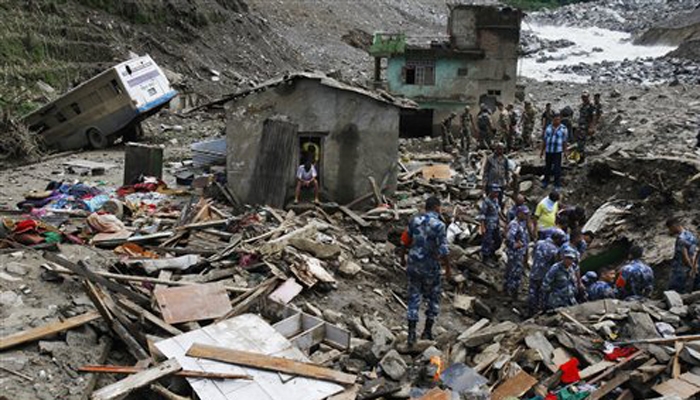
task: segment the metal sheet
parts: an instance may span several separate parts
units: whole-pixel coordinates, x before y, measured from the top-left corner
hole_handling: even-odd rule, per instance
[[[248,374],[254,377],[253,381],[233,380],[213,380],[194,378],[187,379],[201,400],[320,400],[342,391],[344,387],[332,383],[297,377],[284,381],[278,373],[262,371],[254,368],[246,368],[230,364],[188,357],[184,355],[194,342],[254,352],[308,362],[309,360],[303,353],[266,322],[256,315],[246,314],[159,342],[154,345],[168,358],[176,357],[185,370]]]

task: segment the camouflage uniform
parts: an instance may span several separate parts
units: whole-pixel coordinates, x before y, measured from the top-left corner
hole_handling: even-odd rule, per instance
[[[601,118],[603,114],[603,104],[599,101],[595,101],[595,99],[593,104],[594,108],[594,112],[595,130],[597,131],[599,124]]]
[[[412,241],[407,260],[408,294],[408,306],[407,317],[409,321],[418,321],[421,298],[428,300],[427,318],[435,320],[439,312],[441,289],[441,278],[438,257],[445,256],[449,253],[446,235],[446,226],[440,219],[437,213],[432,211],[414,217],[409,224],[408,233]]]
[[[691,262],[698,248],[698,240],[689,230],[685,230],[678,235],[675,243],[674,254],[669,282],[669,290],[674,290],[679,293],[683,293],[687,292],[690,268],[683,264],[682,252],[684,248],[687,249]],[[700,274],[696,274],[694,282],[690,283],[691,291],[700,288]]]
[[[460,146],[463,153],[466,154],[470,151],[470,146],[471,138],[473,134],[472,130],[473,122],[472,116],[467,110],[460,115],[461,129]]]
[[[536,116],[536,111],[532,105],[528,104],[525,108],[523,114],[523,141],[526,146],[531,146],[532,142],[532,133],[533,133]]]
[[[542,286],[542,290],[545,296],[547,309],[552,309],[561,307],[565,307],[577,304],[576,295],[576,283],[573,274],[568,270],[563,262],[557,262],[549,269],[544,278]]]
[[[486,230],[482,238],[481,249],[483,259],[491,258],[500,247],[502,243],[502,240],[499,223],[499,217],[500,207],[497,201],[493,200],[489,197],[485,197],[482,202],[481,207],[481,214],[480,218],[484,220]]]
[[[615,298],[615,292],[612,286],[608,283],[604,281],[597,281],[590,286],[588,290],[588,297],[589,301],[594,301],[604,299],[611,299]]]
[[[582,102],[579,108],[578,126],[575,132],[574,137],[577,147],[578,152],[581,154],[581,161],[585,160],[585,149],[589,128],[593,122],[593,120],[595,113],[595,108],[591,102],[584,103]]]
[[[499,112],[497,124],[497,130],[496,141],[502,141],[507,140],[510,136],[511,123],[510,122],[510,113],[504,109]]]
[[[544,295],[542,291],[542,286],[543,280],[547,272],[556,261],[558,256],[559,249],[550,237],[543,240],[539,240],[535,246],[532,266],[530,274],[528,303],[531,314],[544,310]]]
[[[477,117],[477,127],[479,131],[479,145],[484,148],[490,148],[492,141],[492,129],[491,118],[490,113],[486,110],[482,110]]]
[[[446,119],[442,121],[441,125],[442,133],[442,151],[448,151],[450,146],[454,146],[455,142],[454,138],[452,134],[452,120],[456,117],[456,113],[452,113]]]
[[[582,302],[587,300],[587,296],[588,294],[583,285],[581,278],[579,262],[581,259],[582,253],[569,241],[568,241],[561,245],[560,255],[561,259],[568,250],[576,254],[576,258],[574,262],[570,268],[571,273],[576,286],[577,296],[578,300],[582,301]]]
[[[632,262],[622,267],[620,271],[620,276],[624,282],[624,286],[620,289],[619,294],[621,299],[631,298],[646,298],[650,297],[653,291],[654,273],[652,269],[640,260],[633,260]]]
[[[512,297],[516,297],[520,287],[529,240],[526,221],[520,221],[516,218],[509,223],[506,238],[506,252],[508,257],[504,279],[505,283],[504,288],[507,294]],[[522,244],[522,247],[516,249],[515,246],[518,242]]]

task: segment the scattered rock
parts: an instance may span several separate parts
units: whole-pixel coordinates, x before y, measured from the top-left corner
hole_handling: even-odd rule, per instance
[[[392,379],[398,381],[406,374],[407,365],[401,356],[397,351],[392,349],[382,359],[379,364],[382,369],[383,373],[390,377]]]
[[[20,263],[16,262],[9,262],[5,267],[5,268],[7,272],[17,276],[23,276],[27,274],[26,266]]]
[[[675,307],[683,307],[684,304],[682,299],[680,295],[675,291],[664,291],[663,295],[669,309],[669,310]]]
[[[343,314],[339,312],[329,309],[327,309],[323,311],[323,316],[324,320],[333,324],[337,324],[338,323],[342,320],[343,316]]]
[[[358,264],[354,262],[349,260],[344,260],[346,261],[342,262],[338,270],[341,275],[349,278],[354,276],[362,270],[362,269]]]

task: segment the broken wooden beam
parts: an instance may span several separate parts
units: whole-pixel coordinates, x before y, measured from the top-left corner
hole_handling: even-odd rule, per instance
[[[134,303],[126,299],[118,299],[117,301],[119,305],[143,318],[159,328],[164,331],[174,336],[178,335],[183,334],[183,332],[169,324],[164,321],[160,318],[154,314]]]
[[[347,207],[345,206],[339,206],[340,211],[341,211],[349,217],[356,223],[361,227],[364,228],[369,227],[370,225],[367,221],[362,218]]]
[[[100,314],[96,311],[92,311],[87,313],[66,319],[67,320],[54,322],[41,326],[0,338],[0,350],[4,350],[21,344],[34,341],[40,339],[77,327],[81,326],[87,323],[101,318]]]
[[[124,374],[133,374],[144,371],[144,369],[133,366],[96,365],[86,365],[78,368],[78,372],[93,373]],[[252,380],[253,376],[242,374],[235,374],[200,371],[188,370],[182,370],[174,373],[175,376],[194,378],[217,379],[235,379]]]
[[[271,356],[258,353],[237,350],[196,343],[187,351],[186,355],[190,357],[196,357],[250,367],[269,371],[278,372],[342,384],[347,385],[355,384],[356,376],[312,364],[284,358]]]
[[[661,338],[654,338],[635,340],[614,342],[613,344],[616,346],[623,346],[639,344],[659,344],[679,342],[693,341],[700,340],[700,334],[692,334],[694,335],[676,336]]]
[[[172,374],[182,369],[177,360],[173,358],[152,368],[141,371],[124,379],[104,387],[93,393],[91,400],[111,400],[120,398],[132,392],[137,389],[150,384],[155,381],[161,378]]]

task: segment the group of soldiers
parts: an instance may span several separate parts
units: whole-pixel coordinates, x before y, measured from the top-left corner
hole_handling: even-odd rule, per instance
[[[538,113],[531,101],[526,100],[522,110],[516,110],[513,104],[505,105],[501,102],[496,102],[496,110],[492,113],[487,104],[481,104],[479,111],[474,118],[468,105],[459,116],[459,128],[456,139],[453,130],[453,122],[458,116],[457,112],[453,112],[441,122],[441,135],[443,151],[449,151],[457,146],[464,155],[469,154],[472,138],[480,149],[492,149],[495,143],[504,143],[507,152],[522,148],[532,148],[537,138],[533,137]],[[581,102],[578,107],[577,127],[573,127],[574,112],[568,105],[558,112],[552,109],[551,103],[547,103],[539,121],[541,125],[540,136],[544,135],[546,128],[551,125],[557,113],[561,116],[561,122],[573,137],[567,139],[575,145],[571,147],[574,151],[573,157],[576,162],[583,162],[585,158],[585,149],[588,138],[593,136],[603,114],[603,106],[600,93],[595,93],[592,100],[588,91],[584,91],[581,96]]]
[[[530,101],[525,103],[521,119],[512,106],[499,103],[494,116],[484,104],[474,119],[468,106],[460,116],[459,143],[452,134],[452,122],[458,115],[453,112],[443,123],[442,143],[444,150],[450,151],[457,147],[468,156],[472,138],[482,148],[492,149],[492,153],[484,160],[482,180],[484,193],[480,206],[481,257],[484,265],[498,268],[499,249],[504,246],[507,259],[503,274],[503,290],[513,301],[517,300],[523,277],[529,264],[528,311],[530,315],[583,302],[607,298],[638,299],[650,297],[654,289],[654,270],[643,261],[643,248],[637,245],[629,248],[629,261],[619,269],[607,267],[581,274],[580,262],[594,239],[594,232],[582,231],[587,219],[583,207],[563,207],[560,203],[560,185],[555,175],[555,189],[540,201],[532,215],[522,195],[514,196],[512,207],[505,211],[504,191],[512,179],[512,168],[504,153],[520,146],[532,147],[538,139],[533,136],[537,113]],[[439,313],[441,292],[441,264],[445,267],[448,280],[450,276],[449,253],[446,222],[441,213],[441,204],[439,198],[431,197],[426,204],[426,212],[413,218],[402,237],[402,243],[407,252],[404,260],[408,277],[408,297],[409,345],[415,343],[421,300],[427,301],[426,322],[421,338],[432,339],[432,328]],[[571,158],[579,162],[584,160],[587,139],[594,134],[603,112],[599,93],[590,100],[588,92],[583,91],[578,109],[577,127],[573,127],[574,112],[569,106],[556,113],[548,102],[541,116],[543,150],[553,132],[562,124],[565,142],[572,141],[575,152]],[[667,224],[670,234],[677,236],[668,289],[681,293],[700,289],[698,238],[677,219],[668,219]],[[521,124],[522,134],[517,129]]]

